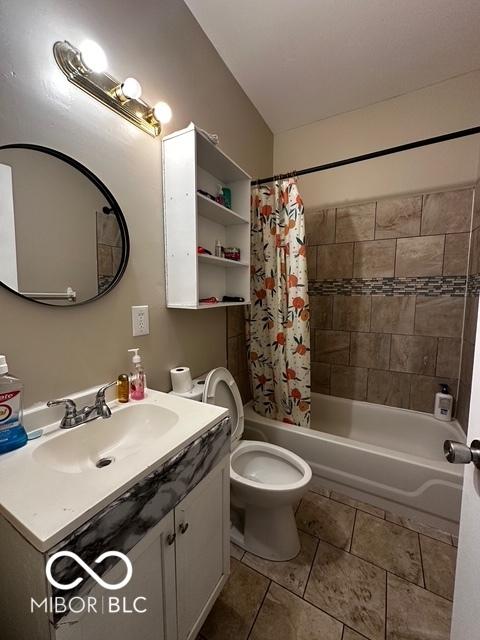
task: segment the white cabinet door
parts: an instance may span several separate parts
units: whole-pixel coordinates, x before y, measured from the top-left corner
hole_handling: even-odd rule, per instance
[[[197,633],[226,581],[229,571],[229,531],[230,527],[229,506],[229,490],[230,486],[229,467],[229,456],[213,470],[175,509],[176,547],[178,640],[185,640],[196,637]]]
[[[172,511],[146,535],[128,554],[133,566],[132,578],[126,586],[118,590],[106,590],[97,585],[88,596],[96,598],[98,613],[85,613],[73,624],[60,625],[55,634],[55,640],[104,640],[109,637],[118,640],[176,640],[177,635],[176,626],[175,550],[173,534],[174,534],[174,516]],[[138,609],[146,609],[145,613],[114,613],[102,612],[102,597],[104,609],[108,598],[119,598],[120,608],[133,609],[134,599],[145,598],[136,601]],[[125,575],[125,564],[120,561],[112,570],[103,576],[104,580],[112,584],[120,582]]]

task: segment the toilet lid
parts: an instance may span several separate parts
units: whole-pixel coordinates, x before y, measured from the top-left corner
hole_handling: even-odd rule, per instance
[[[211,371],[206,377],[202,400],[204,402],[228,409],[232,422],[232,432],[231,437],[233,442],[239,440],[243,434],[244,426],[244,409],[238,387],[231,373],[225,367],[219,367]]]

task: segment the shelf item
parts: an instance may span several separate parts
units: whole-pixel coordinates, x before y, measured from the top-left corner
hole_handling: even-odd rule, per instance
[[[214,297],[221,299],[224,295],[243,297],[248,302],[250,294],[250,176],[213,143],[192,123],[187,128],[165,137],[162,143],[163,154],[164,212],[167,307],[193,309],[248,304],[244,302],[206,304],[197,302],[200,299]],[[217,241],[224,247],[239,247],[242,260],[238,262],[208,254],[197,254],[197,247],[202,246],[213,253]],[[232,210],[198,192],[199,189],[208,193],[217,193],[220,187],[230,189]]]

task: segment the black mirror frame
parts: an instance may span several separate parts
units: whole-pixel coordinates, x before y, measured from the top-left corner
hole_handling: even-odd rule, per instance
[[[53,156],[67,163],[79,171],[89,180],[93,183],[106,199],[110,208],[116,217],[119,225],[122,243],[122,253],[120,267],[111,283],[105,290],[93,297],[87,300],[81,301],[71,305],[58,305],[33,299],[23,295],[0,281],[0,286],[5,289],[13,293],[24,300],[30,301],[40,305],[52,307],[61,309],[72,308],[92,302],[101,298],[111,291],[120,281],[126,269],[128,263],[130,252],[130,244],[128,230],[125,218],[119,205],[112,193],[106,186],[93,172],[76,160],[57,150],[43,146],[23,143],[18,143],[0,146],[0,151],[6,149],[27,149],[36,151]]]

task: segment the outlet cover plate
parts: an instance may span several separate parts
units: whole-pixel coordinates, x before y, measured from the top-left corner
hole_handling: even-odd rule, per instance
[[[140,305],[138,306],[132,306],[132,335],[135,336],[149,335],[149,309],[148,305]]]

